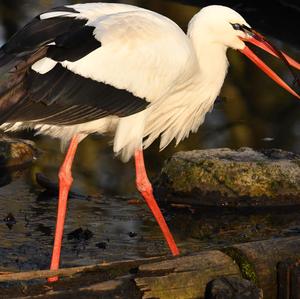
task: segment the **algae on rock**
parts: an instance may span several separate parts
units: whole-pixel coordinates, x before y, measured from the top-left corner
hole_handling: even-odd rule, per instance
[[[198,150],[193,151],[176,153],[165,165],[163,169],[157,186],[157,190],[161,200],[165,200],[170,202],[205,205],[216,206],[259,206],[300,204],[300,155],[275,149],[260,151],[259,152],[249,148],[242,148],[237,151],[225,148],[220,149]]]

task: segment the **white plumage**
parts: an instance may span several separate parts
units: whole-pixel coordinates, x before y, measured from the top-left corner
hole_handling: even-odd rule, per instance
[[[35,128],[38,132],[60,138],[66,143],[75,134],[79,133],[83,136],[94,133],[116,132],[114,139],[114,150],[116,154],[121,154],[123,160],[127,161],[133,154],[135,150],[142,147],[146,148],[157,138],[161,135],[160,149],[164,148],[175,138],[177,144],[191,132],[195,132],[204,120],[205,114],[210,111],[223,83],[227,70],[226,50],[228,46],[241,47],[243,43],[237,37],[229,22],[247,24],[241,16],[229,8],[218,6],[213,6],[203,9],[191,21],[187,35],[171,20],[154,12],[128,5],[122,4],[92,3],[94,4],[80,4],[69,6],[80,13],[54,11],[42,14],[40,19],[48,19],[60,16],[80,18],[88,18],[88,25],[95,27],[94,34],[95,38],[101,42],[101,46],[76,62],[65,61],[61,62],[62,66],[81,76],[109,84],[118,88],[125,89],[137,96],[145,99],[151,103],[148,108],[136,114],[121,118],[112,116],[80,124],[69,126],[60,126],[22,122],[12,126],[6,123],[2,127],[14,130],[29,126]],[[50,70],[58,63],[49,58],[44,58],[31,66],[35,71],[44,74]],[[220,19],[220,25],[225,25],[229,36],[235,34],[226,46],[220,39],[219,32],[214,32],[214,20]],[[227,33],[222,26],[224,40]]]
[[[95,82],[104,83],[117,89],[127,91],[131,94],[150,103],[146,109],[123,116],[110,113],[103,117],[68,125],[48,123],[48,120],[63,114],[74,107],[29,121],[5,122],[0,128],[7,130],[16,130],[28,127],[36,129],[38,134],[47,134],[61,139],[64,145],[77,133],[82,138],[92,133],[114,133],[114,152],[127,162],[137,149],[146,148],[156,139],[161,137],[160,150],[164,149],[173,139],[178,143],[192,132],[196,132],[204,120],[206,113],[211,110],[223,84],[227,72],[228,64],[226,53],[228,47],[242,51],[247,48],[243,40],[252,41],[255,34],[247,23],[238,13],[227,7],[214,5],[204,8],[190,20],[187,35],[171,20],[157,13],[131,5],[107,3],[89,3],[72,5],[41,14],[39,18],[42,22],[65,19],[86,20],[85,28],[92,28],[92,38],[100,44],[96,47],[92,46],[91,50],[75,59],[56,60],[47,56],[42,58],[31,65],[31,69],[42,75],[47,75],[58,65],[83,78],[91,79]],[[270,44],[265,44],[261,41],[255,41],[257,45],[278,56]],[[49,48],[56,46],[56,38],[48,44]],[[80,105],[85,105],[85,98],[80,98]],[[64,34],[68,40],[68,35],[73,38],[71,31]],[[289,88],[277,80],[279,84],[291,92]],[[266,66],[260,66],[263,70],[269,74]],[[74,96],[77,90],[81,86],[74,86]],[[82,42],[78,39],[74,48]],[[294,67],[299,67],[292,61]]]

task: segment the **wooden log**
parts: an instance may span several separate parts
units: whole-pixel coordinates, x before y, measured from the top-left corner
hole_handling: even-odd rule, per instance
[[[292,269],[291,274],[291,295],[290,299],[300,299],[300,268],[299,264],[296,263],[296,266]]]
[[[289,259],[279,263],[277,268],[278,276],[278,294],[277,294],[279,299],[300,299],[300,270],[299,261]]]
[[[0,275],[0,282],[22,281],[38,279],[44,279],[55,276],[62,277],[71,276],[77,274],[86,272],[103,270],[107,270],[120,267],[124,268],[125,267],[129,267],[131,268],[136,267],[141,264],[153,262],[158,261],[165,259],[165,257],[154,257],[152,258],[142,259],[123,261],[119,261],[107,263],[104,263],[87,266],[74,267],[55,270],[40,270],[24,272],[14,273],[7,273],[9,274],[4,273]]]
[[[242,272],[243,277],[252,281],[258,285],[263,291],[265,299],[270,299],[277,298],[278,294],[278,290],[280,290],[277,285],[277,267],[280,261],[283,261],[289,259],[296,261],[300,259],[300,237],[291,237],[289,238],[284,238],[272,239],[235,245],[224,250],[224,252],[233,258],[239,266]]]
[[[196,255],[176,258],[176,259],[153,263],[146,265],[141,265],[139,268],[138,276],[135,280],[138,287],[143,293],[143,299],[150,298],[158,298],[162,299],[177,298],[182,298],[186,299],[191,298],[204,298],[205,291],[207,283],[216,278],[224,276],[237,277],[241,277],[241,275],[238,267],[228,255],[216,250],[211,251],[204,251]]]
[[[106,281],[92,284],[92,285],[80,287],[80,283],[77,287],[69,288],[60,288],[54,290],[50,287],[41,294],[26,296],[19,297],[16,298],[22,299],[27,299],[56,298],[68,298],[68,296],[71,298],[78,298],[78,297],[87,299],[90,298],[103,298],[102,295],[104,294],[107,296],[104,298],[122,298],[118,296],[119,295],[113,296],[108,295],[114,293],[119,288],[126,283],[126,280],[130,279],[130,276],[125,276],[118,279]],[[128,297],[128,298],[133,299],[137,299],[136,295],[135,297]],[[121,297],[125,299],[126,297]]]
[[[60,296],[75,296],[79,294],[84,298],[92,298],[106,296],[105,298],[129,298],[133,299],[142,298],[158,298],[162,299],[169,298],[195,299],[204,298],[209,283],[216,279],[223,277],[223,281],[237,281],[228,278],[245,278],[255,283],[263,292],[263,299],[279,298],[284,299],[299,299],[300,270],[297,262],[300,258],[300,237],[292,237],[288,238],[280,238],[235,245],[225,249],[205,251],[190,256],[170,257],[161,257],[100,264],[88,266],[63,269],[56,271],[45,270],[22,273],[4,274],[0,276],[0,298],[17,298],[19,293],[31,298],[53,294]],[[25,280],[42,279],[57,275],[64,278],[57,283],[45,286],[46,280],[37,281],[38,284],[24,283]],[[251,287],[256,297],[260,298],[261,294],[256,289]],[[15,289],[4,287],[2,283],[15,287]],[[277,287],[277,268],[280,283]],[[245,283],[246,290],[249,287]],[[280,293],[283,297],[277,297]]]
[[[295,267],[295,261],[289,259],[284,261],[279,262],[277,267],[278,289],[278,298],[283,299],[290,299],[291,289],[291,277],[290,272],[293,267]]]

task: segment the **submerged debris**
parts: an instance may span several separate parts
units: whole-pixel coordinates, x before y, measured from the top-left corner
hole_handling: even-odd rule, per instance
[[[73,240],[86,241],[92,238],[93,237],[93,233],[88,229],[83,230],[81,227],[73,231],[68,234],[68,240]]]
[[[40,186],[46,190],[41,196],[43,198],[48,196],[46,195],[53,196],[58,196],[59,192],[59,186],[58,182],[53,182],[48,179],[44,174],[40,173],[36,173],[36,181]],[[71,190],[69,193],[69,198],[74,198],[82,200],[91,200],[91,196],[87,196]]]
[[[96,248],[97,247],[100,249],[106,249],[107,247],[107,243],[105,242],[100,242],[96,244]]]
[[[36,230],[41,232],[43,235],[47,236],[51,236],[52,232],[52,228],[44,225],[45,224],[38,224],[38,228],[37,226]]]
[[[9,229],[11,230],[12,228],[17,222],[15,218],[12,213],[8,213],[8,214],[3,220]]]
[[[137,236],[137,233],[133,232],[129,232],[128,235],[130,238],[133,238]]]

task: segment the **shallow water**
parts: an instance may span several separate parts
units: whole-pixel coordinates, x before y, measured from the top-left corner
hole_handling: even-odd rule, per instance
[[[63,266],[89,264],[101,261],[116,260],[161,254],[166,252],[158,230],[156,230],[154,221],[149,217],[148,212],[143,205],[130,205],[125,199],[101,196],[87,200],[72,198],[69,202],[68,216],[65,227],[65,234],[62,258]],[[29,269],[35,268],[39,269],[48,267],[51,251],[56,212],[56,198],[40,195],[27,184],[24,178],[20,178],[8,186],[1,188],[0,202],[9,201],[5,206],[1,205],[0,213],[2,220],[9,212],[14,216],[16,223],[10,227],[3,221],[0,227],[1,245],[0,250],[1,266],[6,268]],[[80,228],[88,232],[73,236],[69,234]]]
[[[62,256],[62,266],[80,265],[106,261],[159,255],[169,253],[159,230],[143,201],[133,204],[131,199],[139,198],[134,185],[134,167],[132,162],[125,164],[113,157],[109,138],[91,136],[83,141],[79,148],[74,165],[74,191],[93,196],[89,200],[70,198]],[[256,148],[278,147],[288,150],[299,152],[300,103],[279,88],[238,53],[230,50],[229,59],[232,65],[221,94],[221,99],[198,132],[175,148],[171,145],[163,153],[158,153],[158,143],[154,144],[146,153],[146,161],[151,179],[157,177],[165,159],[178,150],[185,150],[198,148],[250,146]],[[43,196],[43,191],[35,181],[35,173],[42,172],[54,181],[60,164],[63,158],[57,141],[44,137],[33,137],[32,131],[20,135],[35,140],[43,153],[31,167],[25,171],[5,177],[6,183],[13,182],[0,188],[0,268],[22,269],[20,270],[48,268],[51,252],[56,213],[57,198],[53,196]],[[300,215],[297,210],[276,212],[272,211],[242,213],[234,211],[227,212],[178,210],[167,208],[164,213],[179,246],[184,253],[231,244],[236,242],[299,234],[300,230]],[[138,1],[139,4],[168,15],[184,27],[198,8],[168,1]],[[72,2],[66,1],[18,1],[19,12],[18,27],[33,16],[49,7]],[[274,29],[275,38],[271,38],[280,49],[285,49],[294,57],[300,61],[299,47],[294,42],[292,46],[279,40]],[[267,62],[286,77],[289,77],[286,68],[267,56]],[[79,240],[67,238],[69,234],[80,227],[85,231]],[[16,223],[9,227],[5,221],[9,213],[14,216]]]
[[[135,195],[113,196],[102,190],[102,194],[94,194],[88,197],[82,196],[71,197],[69,201],[62,253],[62,267],[92,264],[107,261],[130,259],[169,254],[161,233],[156,223],[142,199]],[[0,197],[0,220],[0,236],[1,240],[0,251],[0,270],[15,270],[48,269],[51,255],[56,213],[57,197],[49,194],[31,180],[32,171],[42,167],[39,162],[44,160],[40,159],[30,168],[8,185],[1,188]],[[299,209],[252,211],[241,211],[207,210],[203,209],[193,210],[162,207],[164,213],[173,234],[182,253],[190,253],[205,249],[222,247],[237,243],[274,237],[300,235],[300,218]],[[73,191],[80,191],[82,195],[88,195],[81,186],[90,184],[83,177],[82,172],[78,169],[75,173],[75,178],[81,177],[81,180],[75,179]]]

